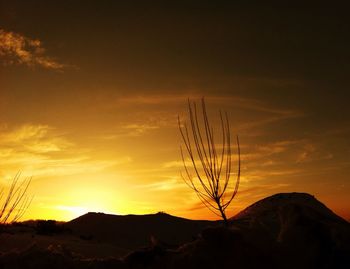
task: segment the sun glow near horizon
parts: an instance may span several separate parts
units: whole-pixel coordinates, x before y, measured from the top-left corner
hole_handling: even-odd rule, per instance
[[[155,129],[133,136],[93,139],[94,146],[87,144],[80,146],[80,142],[60,133],[53,128],[31,125],[27,125],[14,129],[3,129],[3,134],[0,138],[0,144],[7,146],[0,151],[2,175],[2,183],[11,182],[11,174],[20,168],[24,169],[22,177],[34,176],[29,190],[35,197],[23,219],[52,219],[67,221],[89,212],[100,212],[123,215],[130,214],[147,214],[162,211],[175,215],[196,219],[217,219],[198,200],[195,194],[185,185],[180,176],[182,165],[176,143],[171,147],[164,150],[155,146],[153,138],[161,135],[162,130]],[[290,158],[294,156],[298,162],[299,155],[305,157],[306,151],[293,153],[293,148],[302,146],[305,141],[292,140],[272,143],[268,146],[254,147],[246,143],[242,143],[242,176],[240,189],[229,210],[229,215],[234,215],[251,203],[266,196],[277,192],[298,191],[305,191],[306,185],[302,188],[292,184],[291,180],[306,172],[299,167],[293,169],[279,162],[279,158]],[[150,141],[148,146],[130,147],[131,143],[135,143],[143,136]],[[347,217],[346,212],[334,204],[336,211]],[[115,144],[119,139],[123,141],[128,140],[130,144]],[[316,189],[310,184],[310,193]],[[234,155],[233,168],[236,164],[236,159]],[[315,190],[322,195],[322,190]],[[235,177],[234,170],[231,176]],[[111,148],[109,143],[114,144]],[[86,138],[82,137],[81,142]]]
[[[232,136],[239,135],[242,155],[242,182],[228,215],[232,215],[259,199],[278,192],[307,192],[314,195],[336,212],[350,220],[349,141],[350,129],[348,64],[333,64],[348,58],[347,27],[348,18],[318,7],[312,13],[282,8],[278,13],[271,7],[249,7],[249,17],[245,7],[232,1],[226,1],[225,8],[206,3],[185,6],[180,3],[136,5],[117,1],[86,3],[76,1],[67,8],[68,1],[44,1],[40,9],[29,1],[11,1],[2,3],[0,13],[0,186],[8,185],[19,170],[24,178],[34,176],[29,190],[35,197],[24,218],[45,218],[68,219],[87,210],[140,214],[162,211],[189,218],[216,218],[199,201],[195,194],[185,185],[180,176],[182,165],[179,148],[181,141],[177,123],[178,115],[182,122],[188,118],[187,98],[194,100],[205,97],[210,121],[214,124],[215,137],[220,138],[219,110],[228,112]]]

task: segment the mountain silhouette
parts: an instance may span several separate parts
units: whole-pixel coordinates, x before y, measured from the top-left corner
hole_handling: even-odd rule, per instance
[[[183,245],[174,252],[161,253],[155,249],[150,249],[147,256],[144,252],[128,259],[128,263],[144,266],[150,263],[156,268],[229,268],[248,269],[267,268],[290,269],[299,268],[306,269],[315,268],[319,269],[350,268],[350,224],[334,213],[310,194],[302,193],[280,193],[261,200],[248,207],[229,220],[231,225],[227,228],[222,226],[212,227],[205,229],[197,240]]]
[[[261,220],[266,219],[275,220],[275,217],[279,214],[277,212],[288,211],[288,207],[298,207],[303,209],[303,212],[295,212],[297,215],[298,213],[305,214],[309,214],[309,218],[310,217],[317,219],[327,219],[331,221],[336,221],[348,223],[340,217],[334,213],[322,203],[313,196],[307,193],[300,193],[295,192],[291,193],[281,193],[273,195],[258,201],[250,206],[243,210],[230,220],[245,219],[249,219],[251,220],[257,218]]]
[[[232,218],[232,222],[236,224],[257,248],[276,253],[277,261],[286,268],[343,268],[341,264],[349,264],[350,250],[350,224],[345,220],[338,216],[312,195],[305,193],[280,193],[266,198],[259,201],[250,206]]]
[[[108,259],[86,259],[71,251],[65,245],[51,246],[46,249],[42,249],[37,246],[31,247],[23,251],[0,254],[0,268],[116,268],[199,268],[203,269],[216,268],[259,269],[263,268],[288,269],[296,268],[307,269],[341,269],[350,268],[350,223],[335,214],[323,204],[310,194],[304,193],[280,193],[263,199],[251,205],[230,219],[228,227],[222,226],[222,222],[200,221],[189,220],[172,216],[164,213],[160,213],[149,215],[132,215],[120,216],[97,213],[89,213],[71,221],[64,225],[71,230],[72,236],[78,235],[89,244],[97,249],[109,243],[131,251],[123,257],[116,255]]]
[[[100,213],[96,213],[90,212],[75,219],[67,223],[65,226],[73,231],[73,233],[78,234],[84,238],[88,238],[94,241],[108,243],[117,245],[122,248],[129,250],[133,250],[141,247],[148,246],[156,241],[166,245],[172,247],[194,240],[197,235],[205,228],[211,225],[215,225],[219,222],[211,221],[191,220],[174,216],[160,212],[155,214],[141,215],[115,215]]]
[[[322,203],[313,196],[306,193],[280,193],[263,199],[253,204],[242,211],[232,218],[231,222],[242,229],[250,228],[264,233],[270,240],[282,243],[286,241],[289,245],[294,239],[294,241],[303,236],[304,240],[313,236],[318,239],[327,237],[330,240],[338,240],[334,234],[346,232],[349,228],[349,223],[334,213]],[[344,239],[343,234],[341,237]]]
[[[261,200],[248,207],[229,220],[232,225],[228,229],[221,227],[208,228],[202,232],[202,237],[194,243],[183,247],[181,256],[190,256],[191,260],[186,262],[181,258],[176,261],[185,268],[221,268],[289,268],[350,268],[350,224],[334,213],[310,194],[302,193],[280,193]]]

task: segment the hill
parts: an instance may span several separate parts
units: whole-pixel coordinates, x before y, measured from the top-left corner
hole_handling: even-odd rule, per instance
[[[109,243],[125,249],[131,250],[150,245],[152,240],[169,247],[177,246],[184,243],[194,240],[199,233],[206,227],[217,224],[217,222],[202,220],[193,220],[172,216],[165,213],[161,213],[145,215],[113,215],[101,213],[88,213],[69,222],[65,226],[73,231],[73,233],[96,242]]]
[[[263,268],[292,269],[296,268],[307,269],[314,268],[321,269],[350,268],[350,224],[335,214],[313,196],[305,193],[280,193],[258,201],[245,209],[231,219],[229,227],[218,226],[205,229],[197,240],[183,245],[174,252],[162,252],[156,249],[150,249],[147,254],[130,255],[126,260],[129,264],[141,266],[152,264],[154,268],[199,268],[203,269],[218,268],[257,269]]]
[[[89,213],[66,224],[71,229],[73,234],[78,233],[93,246],[97,249],[104,244],[118,244],[130,248],[137,246],[149,245],[148,247],[138,248],[122,258],[115,256],[108,259],[85,259],[73,253],[63,245],[54,246],[44,249],[33,247],[23,251],[0,254],[0,268],[102,268],[167,268],[171,269],[180,268],[198,268],[202,269],[221,268],[252,269],[270,268],[274,269],[292,269],[296,268],[305,269],[315,268],[320,269],[341,269],[350,268],[350,224],[335,214],[323,204],[314,197],[305,193],[280,193],[261,200],[251,205],[231,219],[229,227],[225,227],[216,222],[200,221],[193,221],[160,213],[152,215],[137,216],[133,215],[117,216],[98,213]],[[159,240],[150,245],[149,236],[153,236]],[[201,230],[205,229],[196,238],[192,236]]]
[[[190,262],[186,262],[181,258],[177,259],[184,268],[213,268],[221,268],[284,268],[288,269],[297,268],[350,268],[350,224],[333,212],[311,195],[304,193],[280,193],[261,200],[248,207],[229,220],[232,225],[228,228],[219,227],[206,229],[199,240],[182,248],[180,257],[191,256]]]

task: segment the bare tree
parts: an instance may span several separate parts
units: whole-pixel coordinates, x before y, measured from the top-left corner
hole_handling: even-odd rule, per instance
[[[236,136],[238,161],[237,177],[232,186],[230,184],[232,172],[231,173],[232,159],[233,155],[231,145],[231,137],[229,120],[226,112],[224,112],[224,116],[220,110],[220,118],[222,137],[220,146],[214,141],[214,130],[208,119],[204,98],[201,99],[201,111],[203,122],[201,125],[198,115],[196,103],[188,100],[188,108],[190,128],[188,128],[186,122],[183,126],[180,121],[180,117],[178,117],[178,124],[181,135],[189,160],[185,156],[182,146],[180,147],[182,160],[184,167],[185,175],[181,174],[182,178],[189,187],[194,190],[201,202],[211,211],[223,219],[225,225],[228,225],[227,217],[225,212],[238,191],[240,179],[241,166],[239,138]]]
[[[30,204],[33,198],[27,196],[27,191],[31,182],[31,178],[26,179],[20,182],[20,173],[17,173],[13,179],[11,184],[7,193],[6,193],[4,189],[0,189],[0,224],[11,223],[19,220],[23,216]]]

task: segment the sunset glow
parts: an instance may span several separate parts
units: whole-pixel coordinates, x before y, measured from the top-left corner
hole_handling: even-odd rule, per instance
[[[183,166],[179,149],[181,141],[177,120],[188,121],[187,98],[196,101],[205,96],[209,117],[219,138],[220,134],[219,110],[227,111],[230,121],[232,136],[240,135],[242,157],[242,177],[239,191],[227,213],[230,217],[258,199],[280,192],[307,192],[315,196],[344,218],[350,220],[350,141],[350,123],[348,66],[334,62],[349,55],[348,50],[327,41],[346,36],[341,33],[333,38],[313,30],[323,19],[330,28],[338,23],[325,19],[323,13],[301,16],[301,26],[286,29],[273,20],[295,20],[288,10],[278,16],[270,10],[261,18],[265,31],[254,28],[261,23],[247,18],[244,8],[233,11],[224,8],[213,15],[209,4],[200,11],[193,7],[186,8],[141,6],[137,8],[114,1],[95,6],[84,1],[74,1],[67,6],[67,1],[51,3],[42,1],[40,8],[28,3],[18,5],[18,1],[3,1],[0,11],[0,185],[8,188],[17,172],[21,171],[21,178],[33,177],[29,192],[35,198],[23,219],[46,219],[69,220],[91,211],[115,214],[146,214],[161,211],[192,219],[218,219],[199,202],[195,193],[185,185],[180,176]],[[323,51],[327,42],[331,52]]]

